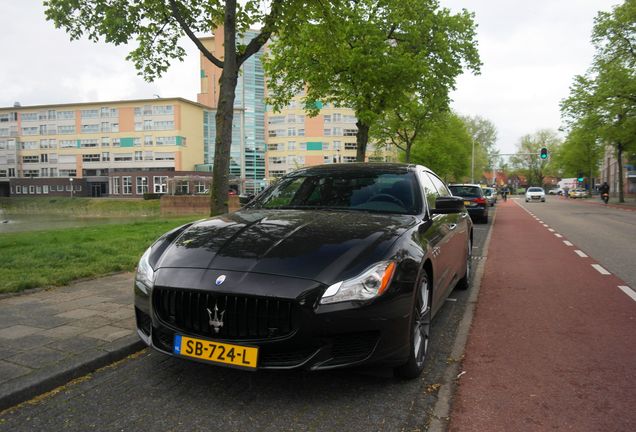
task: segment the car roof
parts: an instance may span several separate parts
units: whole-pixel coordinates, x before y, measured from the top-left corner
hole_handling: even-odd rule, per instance
[[[482,187],[478,184],[473,184],[463,183],[459,184],[455,183],[454,184],[450,184],[448,185],[449,187],[454,186],[460,186],[464,187],[468,186],[473,187],[477,187],[481,188]]]
[[[402,173],[415,170],[417,166],[413,164],[393,163],[364,163],[356,162],[358,163],[336,164],[325,164],[301,168],[290,173],[287,175],[300,175],[323,174],[337,173],[360,172],[389,172]],[[427,168],[421,167],[427,170]]]

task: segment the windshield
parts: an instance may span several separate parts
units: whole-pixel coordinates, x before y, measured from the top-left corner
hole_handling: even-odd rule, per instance
[[[273,209],[329,209],[382,212],[404,214],[420,214],[422,206],[421,198],[414,174],[410,172],[400,173],[386,173],[369,171],[357,172],[341,172],[335,173],[331,172],[304,172],[285,177],[257,198],[251,207]]]
[[[476,186],[453,185],[449,186],[451,191],[454,196],[475,198],[483,196],[482,192],[480,187]]]
[[[532,187],[527,189],[528,192],[543,192],[543,189],[538,187]]]

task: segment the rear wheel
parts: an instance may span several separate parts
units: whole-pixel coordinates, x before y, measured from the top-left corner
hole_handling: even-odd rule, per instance
[[[416,294],[411,319],[410,349],[408,361],[403,365],[395,369],[396,374],[402,378],[411,379],[417,378],[421,373],[423,369],[428,350],[430,338],[431,320],[431,288],[428,274],[424,269]]]
[[[469,238],[467,248],[466,271],[464,277],[458,281],[456,287],[461,290],[465,290],[469,288],[472,266],[472,242]]]

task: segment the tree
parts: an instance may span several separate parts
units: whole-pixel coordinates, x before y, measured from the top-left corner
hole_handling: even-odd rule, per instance
[[[270,45],[270,52],[264,64],[268,78],[269,102],[276,111],[287,105],[293,96],[305,91],[304,100],[311,116],[319,112],[319,101],[352,108],[357,116],[357,160],[364,162],[370,129],[382,114],[412,100],[415,94],[434,95],[444,103],[448,104],[448,91],[454,88],[456,77],[463,72],[464,66],[478,73],[480,64],[476,46],[474,16],[466,11],[453,15],[448,9],[440,8],[437,0],[337,0],[329,2],[310,2],[297,20],[286,22]]]
[[[378,119],[371,131],[371,136],[376,142],[397,147],[403,153],[404,161],[409,164],[411,157],[411,151],[412,147],[420,136],[426,132],[434,123],[447,113],[448,105],[444,103],[440,106],[435,106],[436,100],[426,100],[426,98],[414,96],[413,98],[393,109],[385,111]]]
[[[593,63],[585,76],[576,76],[570,90],[570,95],[561,104],[562,115],[570,128],[584,119],[597,125],[593,132],[597,137],[615,148],[618,165],[619,189],[619,201],[624,203],[623,178],[623,159],[625,151],[630,152],[636,150],[636,0],[625,0],[623,4],[613,8],[612,12],[599,12],[596,18],[592,36],[592,42],[596,50]]]
[[[472,146],[472,139],[462,119],[452,112],[448,112],[437,121],[424,133],[418,138],[412,149],[412,162],[424,165],[431,169],[447,181],[456,181],[468,175],[470,167],[469,163]]]
[[[561,140],[555,131],[546,129],[540,130],[533,134],[526,135],[521,138],[518,147],[517,154],[511,158],[512,165],[520,170],[527,178],[528,185],[532,185],[543,186],[545,177],[550,169],[550,159],[544,160],[539,158],[540,149],[545,146],[548,150],[548,154],[553,153],[560,144]]]
[[[490,121],[479,116],[470,117],[470,115],[462,118],[471,137],[474,144],[475,153],[474,158],[474,166],[471,167],[471,178],[474,183],[474,171],[480,173],[487,169],[495,170],[495,163],[498,158],[499,153],[495,146],[497,139],[497,131],[495,125]]]
[[[169,67],[173,60],[184,61],[185,51],[179,41],[185,34],[206,58],[222,70],[220,78],[219,98],[216,115],[215,153],[211,194],[211,215],[228,212],[227,200],[230,152],[232,133],[233,107],[238,76],[241,65],[251,56],[260,50],[282,22],[288,19],[294,19],[295,11],[302,2],[290,0],[272,0],[268,13],[260,12],[260,0],[247,0],[238,5],[236,0],[148,0],[141,2],[132,2],[121,0],[45,0],[46,18],[67,32],[73,41],[87,35],[89,40],[96,42],[101,38],[116,45],[127,44],[135,39],[138,45],[126,58],[134,63],[140,75],[149,81],[159,78]],[[223,57],[219,58],[206,49],[196,36],[195,32],[210,33],[223,26],[224,49]],[[263,24],[260,33],[245,45],[237,43],[237,37],[257,23]]]
[[[602,159],[603,145],[596,135],[596,131],[598,125],[591,124],[585,119],[571,127],[568,135],[563,143],[557,150],[553,152],[553,161],[556,170],[558,169],[562,177],[575,177],[582,173],[586,173],[590,179],[597,175],[599,165]]]

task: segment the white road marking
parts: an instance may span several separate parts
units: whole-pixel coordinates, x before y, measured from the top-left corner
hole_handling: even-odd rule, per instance
[[[596,269],[600,274],[605,275],[610,275],[611,273],[598,264],[592,264],[592,267]]]
[[[551,228],[549,228],[547,229],[551,232],[555,232],[555,230]]]
[[[632,300],[636,301],[636,292],[633,291],[630,287],[626,286],[618,286],[619,290],[620,289],[631,298],[632,298]]]
[[[566,246],[573,246],[573,244],[569,241],[565,240],[563,241]]]
[[[574,252],[578,255],[583,258],[587,258],[588,257],[585,253],[580,250],[575,250]]]
[[[555,233],[555,236],[559,238],[562,238],[563,236],[561,234]]]

